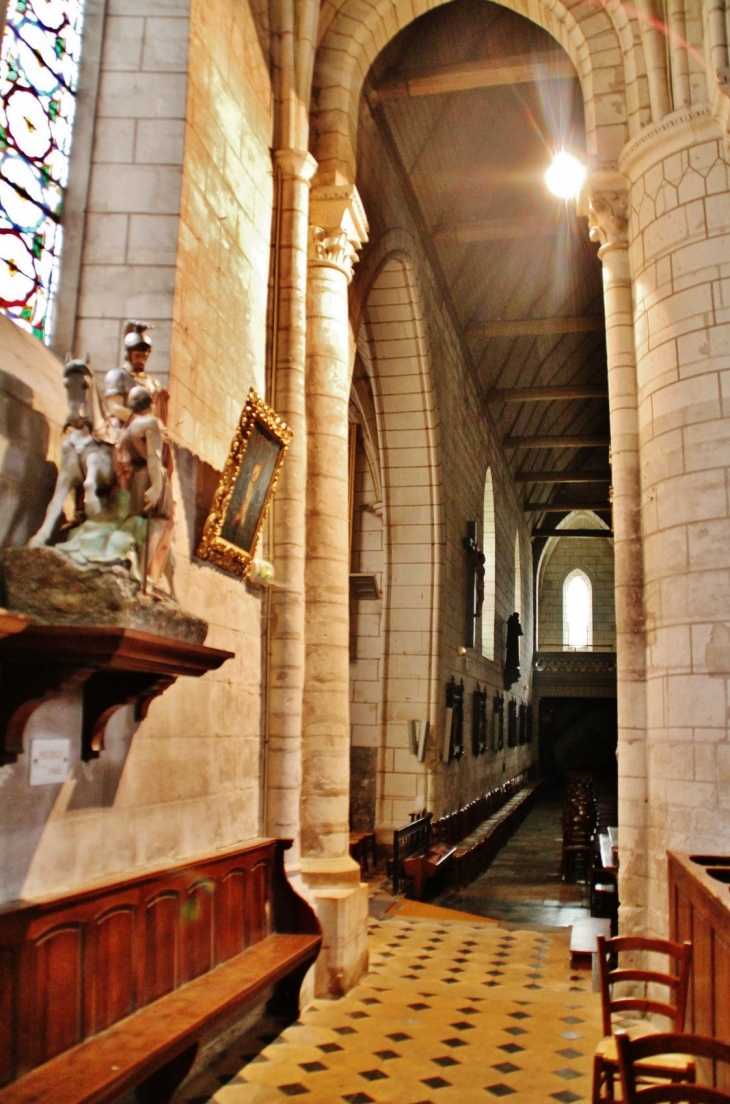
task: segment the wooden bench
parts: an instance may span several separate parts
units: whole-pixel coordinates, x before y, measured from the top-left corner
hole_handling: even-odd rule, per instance
[[[351,856],[360,866],[362,873],[368,873],[369,868],[368,863],[368,856],[370,856],[374,870],[377,866],[376,847],[376,839],[375,832],[351,832],[349,839],[349,852]]]
[[[293,891],[284,874],[283,854],[292,841],[262,840],[231,851],[49,901],[27,903],[0,912],[0,993],[14,1014],[0,1018],[0,1075],[8,1084],[0,1090],[0,1104],[102,1104],[136,1088],[139,1104],[166,1104],[193,1065],[202,1039],[266,997],[271,1010],[292,1020],[297,1016],[300,984],[319,951],[322,936],[313,910]]]
[[[405,872],[404,865],[404,860],[424,853],[431,847],[431,827],[432,813],[428,812],[414,820],[408,825],[400,829],[395,830],[393,841],[393,853],[390,865],[390,875],[392,879],[393,894],[397,896],[408,877]]]
[[[443,881],[449,870],[449,864],[456,849],[445,844],[438,844],[421,854],[403,860],[403,867],[406,875],[412,880],[413,894],[416,900],[423,900],[427,886],[433,892],[436,886]]]
[[[511,784],[494,811],[471,833],[457,845],[453,859],[453,882],[456,888],[464,887],[476,879],[487,869],[498,852],[522,822],[534,804],[542,781],[529,782],[524,774]]]

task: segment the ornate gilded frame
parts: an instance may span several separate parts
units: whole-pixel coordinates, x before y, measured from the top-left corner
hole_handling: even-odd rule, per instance
[[[200,558],[243,578],[249,573],[256,547],[292,436],[292,431],[266,403],[251,388],[230,447],[229,453],[196,554]],[[230,501],[235,490],[252,433],[257,425],[280,445],[281,449],[266,492],[264,502],[250,547],[248,551],[225,539],[222,534]]]

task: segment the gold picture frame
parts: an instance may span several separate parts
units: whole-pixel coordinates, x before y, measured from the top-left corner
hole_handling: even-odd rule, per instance
[[[243,578],[249,573],[256,546],[293,432],[266,403],[251,388],[231,444],[228,457],[203,532],[196,556]]]

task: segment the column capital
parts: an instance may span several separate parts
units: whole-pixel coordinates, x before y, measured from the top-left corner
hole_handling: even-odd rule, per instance
[[[589,200],[589,234],[592,241],[599,242],[601,246],[628,247],[628,190],[603,190],[591,192]]]
[[[302,179],[308,183],[313,179],[317,169],[317,162],[309,151],[289,148],[274,150],[274,160],[276,167],[289,177]]]
[[[368,238],[368,223],[360,197],[354,185],[330,185],[313,187],[310,196],[309,260],[311,266],[334,267],[343,272],[349,282],[352,278],[354,265],[357,259],[357,252]]]

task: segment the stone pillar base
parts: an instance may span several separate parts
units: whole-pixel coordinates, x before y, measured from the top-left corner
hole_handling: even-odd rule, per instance
[[[315,910],[322,928],[323,938],[322,947],[314,968],[314,998],[339,998],[355,985],[368,968],[367,929],[368,903],[368,887],[359,881],[359,868],[357,880],[347,878],[331,876],[326,880],[323,869],[312,872],[303,869],[299,889]],[[347,856],[347,874],[351,874],[350,865],[353,861]]]

